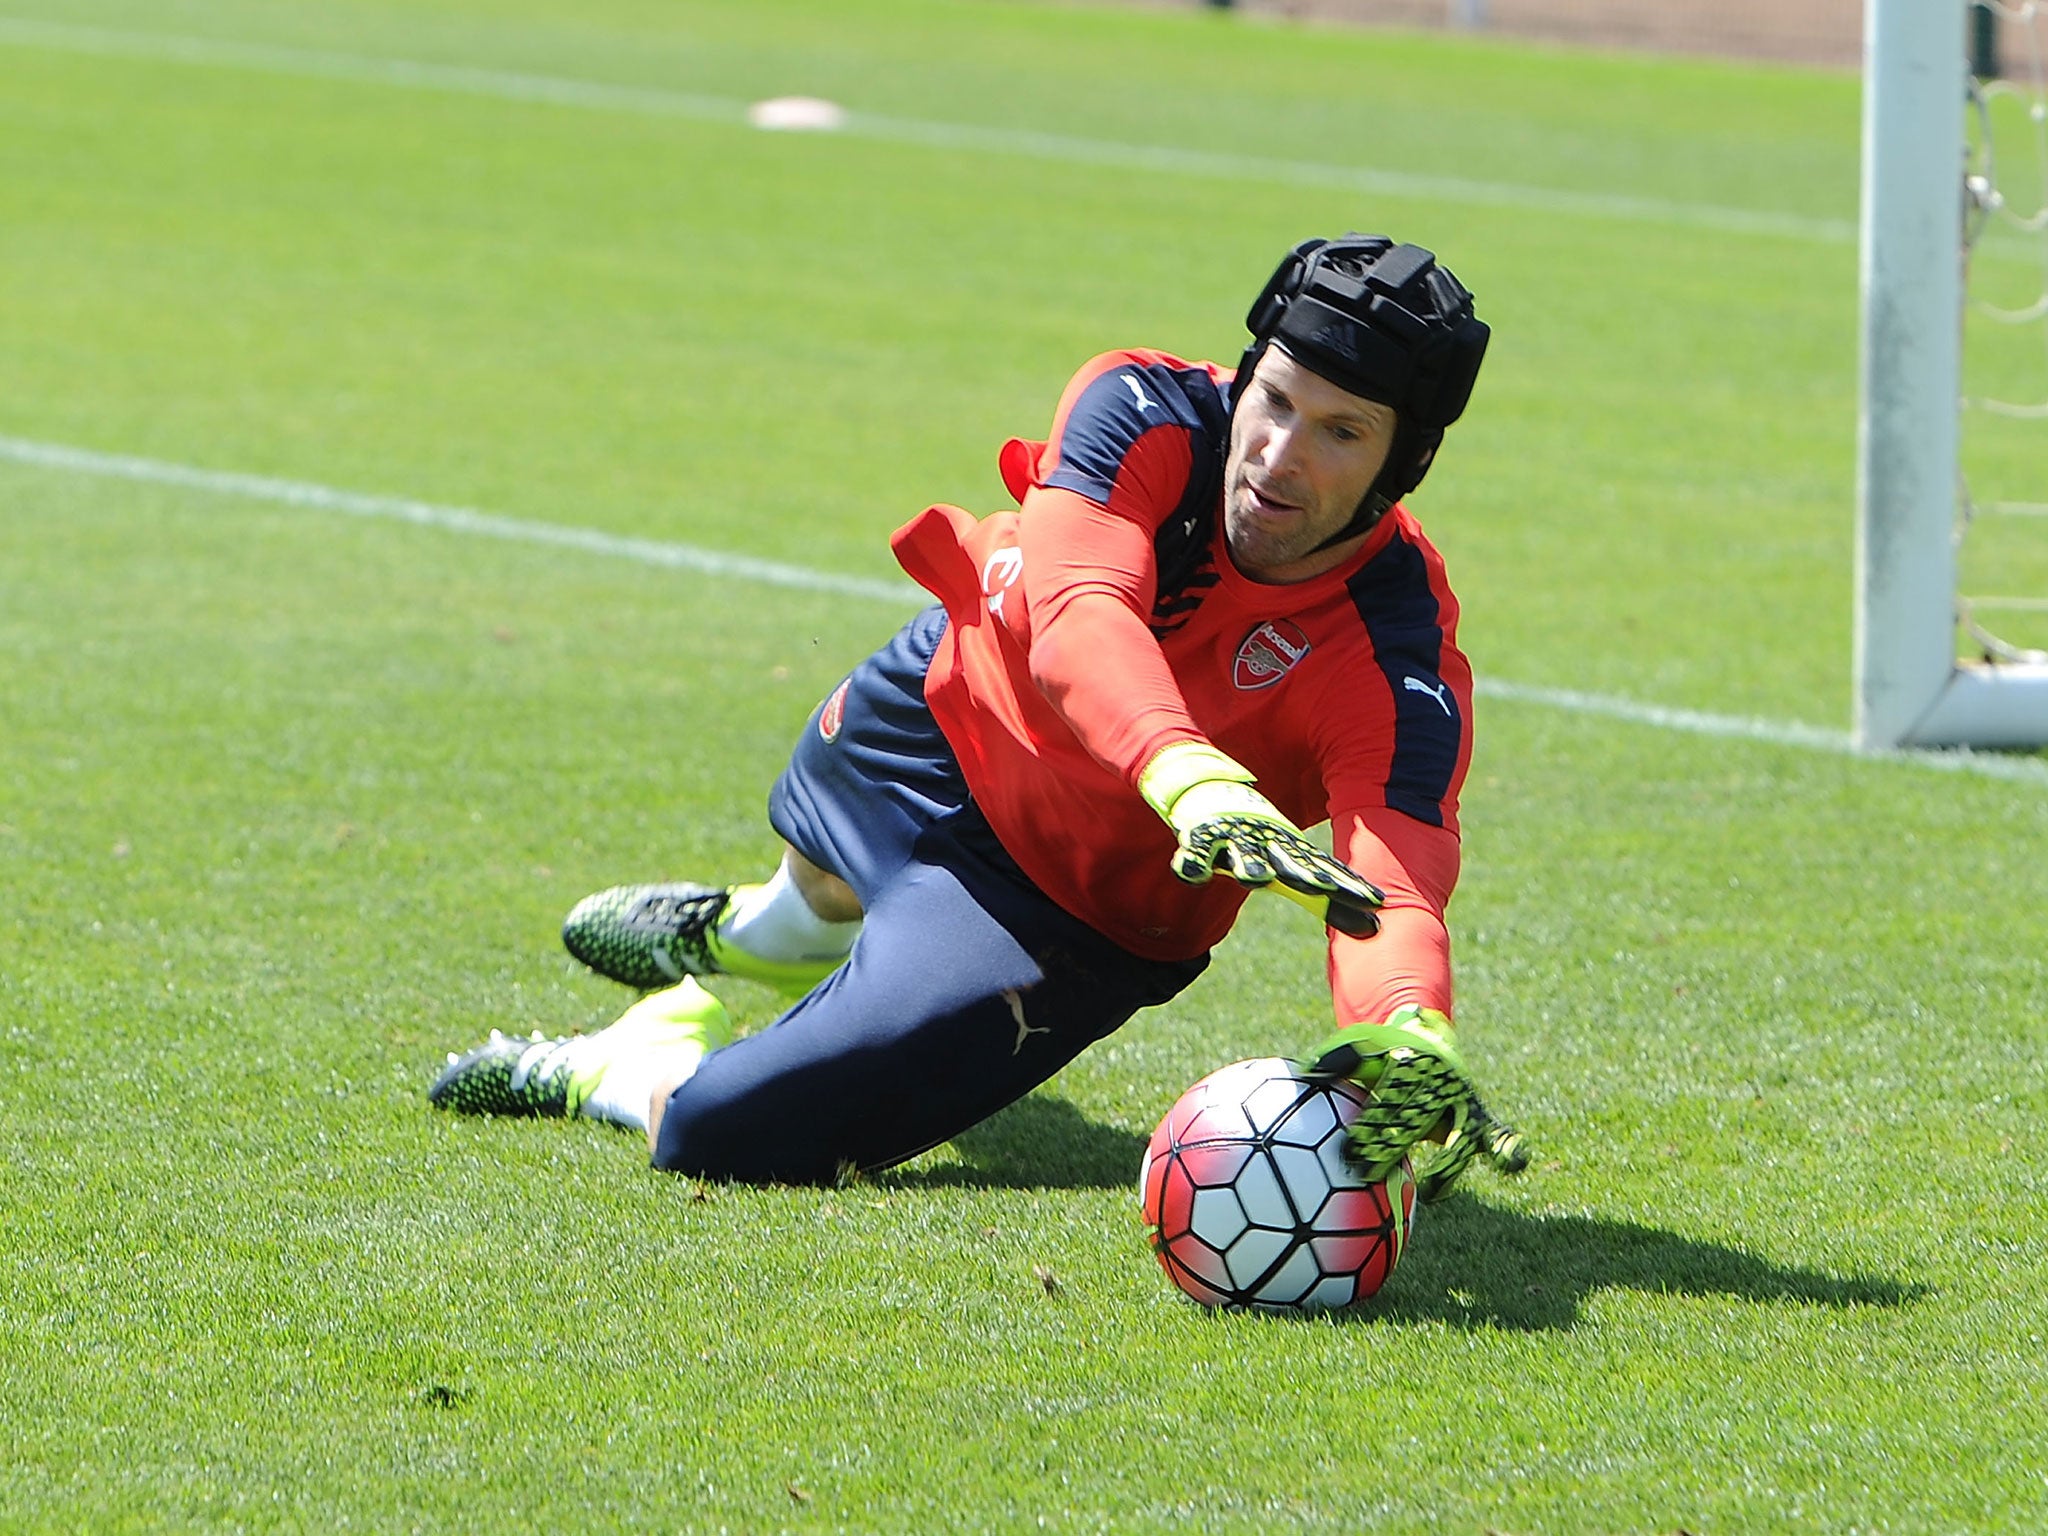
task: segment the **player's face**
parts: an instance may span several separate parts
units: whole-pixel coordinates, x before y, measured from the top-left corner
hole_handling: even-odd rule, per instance
[[[1301,365],[1278,346],[1267,347],[1235,411],[1225,477],[1224,524],[1229,552],[1240,571],[1258,581],[1279,584],[1302,582],[1337,566],[1355,552],[1364,534],[1322,551],[1317,548],[1350,521],[1379,472],[1393,441],[1395,414],[1389,406],[1354,395]]]

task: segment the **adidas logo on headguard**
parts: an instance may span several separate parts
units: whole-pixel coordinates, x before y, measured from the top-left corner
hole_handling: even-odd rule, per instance
[[[1358,346],[1355,327],[1340,321],[1331,321],[1318,329],[1309,339],[1312,345],[1334,354],[1354,364],[1360,362],[1360,351]]]

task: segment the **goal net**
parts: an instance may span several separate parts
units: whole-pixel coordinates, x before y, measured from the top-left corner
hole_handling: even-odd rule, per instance
[[[1863,338],[1855,652],[1857,741],[1868,749],[1913,746],[2027,747],[2048,744],[2048,57],[2048,0],[1866,0],[1861,270]]]

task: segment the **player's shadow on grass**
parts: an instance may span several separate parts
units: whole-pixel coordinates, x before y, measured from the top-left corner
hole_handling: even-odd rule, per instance
[[[881,1176],[893,1181],[925,1186],[1100,1189],[1130,1187],[1134,1193],[1147,1138],[1127,1130],[1093,1122],[1066,1100],[1033,1093],[956,1137],[950,1145],[963,1162],[910,1167]]]
[[[1928,1294],[1928,1288],[1878,1275],[1834,1275],[1819,1270],[1778,1265],[1737,1250],[1630,1222],[1575,1216],[1531,1216],[1495,1207],[1462,1193],[1422,1211],[1413,1244],[1377,1301],[1351,1315],[1357,1320],[1442,1321],[1465,1326],[1537,1331],[1575,1328],[1588,1295],[1615,1288],[1692,1296],[1719,1296],[1840,1308],[1900,1306]]]
[[[1868,1274],[1840,1276],[1818,1270],[1778,1265],[1732,1248],[1635,1223],[1580,1216],[1528,1215],[1492,1206],[1462,1192],[1421,1212],[1413,1245],[1377,1300],[1343,1317],[1353,1323],[1426,1321],[1530,1331],[1571,1329],[1579,1323],[1586,1298],[1609,1288],[1846,1308],[1899,1306],[1929,1294],[1926,1287]],[[1132,1189],[1147,1139],[1125,1129],[1093,1122],[1065,1099],[1034,1093],[953,1140],[952,1150],[962,1160],[898,1169],[879,1176],[890,1182],[925,1187]]]

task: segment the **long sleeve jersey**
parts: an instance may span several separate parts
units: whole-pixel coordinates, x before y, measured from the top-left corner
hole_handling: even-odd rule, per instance
[[[1255,773],[1260,790],[1300,827],[1331,821],[1335,852],[1388,895],[1380,935],[1365,941],[1330,932],[1329,979],[1339,1022],[1379,1021],[1404,1002],[1451,1012],[1450,954],[1443,913],[1458,874],[1457,800],[1470,757],[1471,670],[1455,641],[1457,610],[1440,557],[1406,508],[1395,506],[1342,566],[1304,583],[1256,583],[1233,566],[1219,516],[1232,386],[1228,370],[1151,351],[1123,351],[1091,359],[1063,393],[1048,440],[1007,443],[1000,466],[1020,509],[978,519],[957,507],[933,506],[895,534],[901,566],[945,605],[951,623],[927,677],[927,699],[991,828],[1027,875],[1058,904],[1139,955],[1173,960],[1201,955],[1228,932],[1248,892],[1227,877],[1191,887],[1170,872],[1175,836],[1136,792],[1140,772],[1164,746],[1208,741]]]

